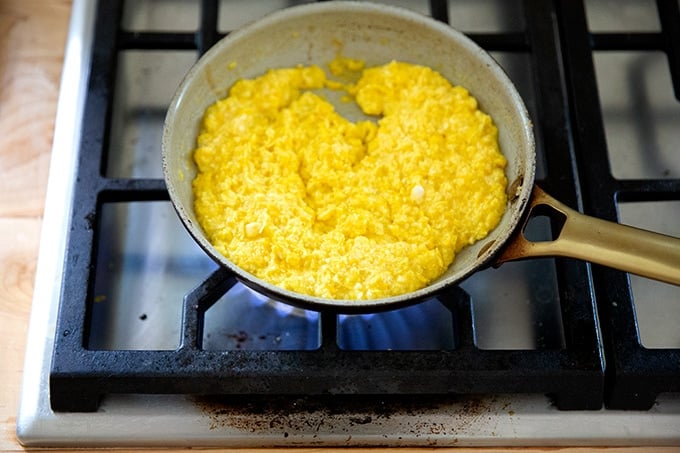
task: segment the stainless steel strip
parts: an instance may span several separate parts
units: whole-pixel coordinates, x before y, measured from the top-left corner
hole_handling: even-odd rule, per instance
[[[21,394],[17,424],[17,437],[22,444],[29,445],[45,440],[45,436],[49,436],[49,429],[45,422],[53,417],[49,406],[48,393],[48,378],[62,275],[64,253],[72,202],[72,195],[82,120],[83,109],[89,73],[95,7],[97,3],[87,0],[75,0],[73,4],[63,66],[52,150],[40,242],[40,247],[28,333]]]

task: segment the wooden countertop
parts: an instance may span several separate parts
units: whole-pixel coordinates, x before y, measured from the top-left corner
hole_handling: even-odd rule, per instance
[[[0,176],[0,301],[0,325],[3,331],[0,346],[0,451],[23,451],[15,436],[15,426],[18,407],[26,337],[37,258],[57,99],[71,4],[70,0],[1,0],[0,6]],[[535,452],[553,450],[575,453],[592,452],[672,452],[680,449],[670,448],[534,448],[520,450]],[[456,452],[487,451],[517,451],[517,449],[469,449],[457,448]],[[288,449],[293,452],[310,452],[322,449]]]
[[[9,451],[22,449],[15,438],[15,426],[27,328],[30,309],[40,230],[57,98],[70,6],[70,2],[25,2],[17,0],[0,2],[0,194],[0,324],[3,335],[0,348],[0,450]]]

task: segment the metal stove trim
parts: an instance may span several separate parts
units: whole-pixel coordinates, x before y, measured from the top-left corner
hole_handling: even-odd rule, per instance
[[[17,423],[17,436],[22,445],[29,441],[51,411],[45,399],[48,383],[48,377],[63,269],[63,260],[68,229],[68,221],[72,207],[73,178],[78,154],[81,121],[89,74],[94,17],[97,3],[86,0],[75,0],[72,7],[61,79],[48,179],[32,305],[28,331],[22,385]]]

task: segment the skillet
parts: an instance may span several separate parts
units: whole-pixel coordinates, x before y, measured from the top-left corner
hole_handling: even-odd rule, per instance
[[[333,1],[292,7],[271,14],[228,35],[207,52],[186,75],[170,105],[165,121],[162,142],[163,171],[170,198],[182,222],[196,242],[219,264],[231,270],[239,281],[273,299],[310,309],[346,312],[375,312],[415,303],[434,296],[479,270],[508,261],[534,257],[563,256],[582,259],[680,286],[680,239],[585,216],[557,201],[534,184],[536,159],[533,127],[522,99],[507,76],[493,58],[464,35],[447,25],[406,9],[363,2]],[[507,209],[498,226],[484,239],[460,251],[445,273],[422,289],[393,297],[367,300],[339,300],[314,297],[279,288],[243,270],[218,252],[208,241],[197,220],[193,207],[192,183],[197,170],[192,158],[201,119],[207,107],[227,95],[229,88],[239,79],[256,77],[273,68],[315,64],[323,67],[339,55],[364,60],[367,67],[397,60],[425,65],[439,72],[455,85],[462,85],[478,100],[480,109],[489,114],[497,125],[500,148],[507,160],[508,198]],[[532,242],[524,236],[523,229],[529,219],[537,215],[549,215],[560,232],[553,241]]]

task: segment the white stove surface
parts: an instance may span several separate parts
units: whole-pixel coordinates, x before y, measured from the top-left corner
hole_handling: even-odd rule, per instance
[[[41,245],[29,331],[17,432],[21,444],[32,447],[157,446],[220,446],[243,447],[292,446],[389,446],[597,445],[680,445],[680,394],[662,394],[650,411],[558,411],[544,395],[503,395],[466,398],[459,401],[415,404],[411,407],[392,410],[388,403],[371,409],[361,405],[340,411],[310,399],[292,401],[288,409],[262,410],[246,405],[179,395],[110,395],[104,399],[98,411],[93,413],[56,413],[51,410],[49,400],[49,373],[57,314],[74,171],[78,150],[79,130],[87,79],[95,2],[75,0],[63,74]],[[658,341],[651,334],[647,343]]]

